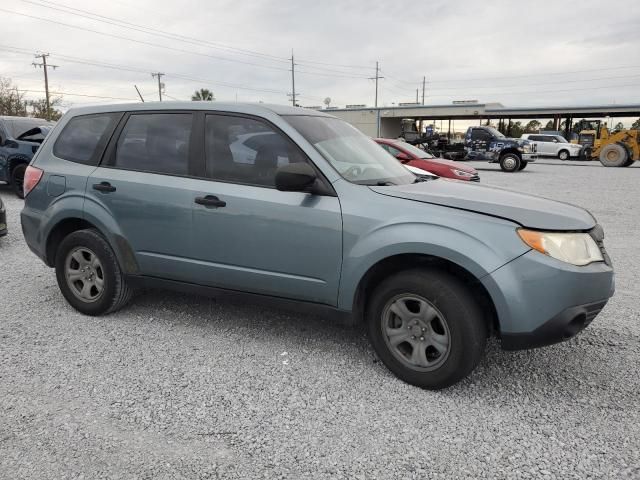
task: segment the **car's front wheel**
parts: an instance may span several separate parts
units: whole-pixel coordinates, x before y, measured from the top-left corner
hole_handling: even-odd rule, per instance
[[[515,172],[519,170],[521,164],[521,160],[519,156],[513,153],[506,153],[500,157],[500,166],[503,171],[508,172]]]
[[[468,375],[477,365],[484,352],[487,335],[487,328],[483,320],[482,312],[470,291],[458,278],[444,271],[432,269],[404,271],[386,279],[375,289],[367,306],[367,322],[369,337],[376,352],[384,364],[401,380],[421,388],[440,389],[452,385]]]
[[[128,285],[114,253],[107,241],[95,229],[86,229],[73,232],[63,239],[58,248],[55,261],[56,275],[59,287],[66,300],[77,310],[84,314],[91,315],[100,315],[112,312],[124,306],[130,299],[132,292]]]

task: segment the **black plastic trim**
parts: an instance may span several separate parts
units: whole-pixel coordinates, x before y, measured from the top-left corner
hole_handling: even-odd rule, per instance
[[[604,300],[598,302],[570,307],[564,310],[530,333],[506,334],[501,334],[501,345],[504,350],[519,350],[537,348],[561,342],[572,338],[589,325],[598,314],[605,306],[608,300]]]

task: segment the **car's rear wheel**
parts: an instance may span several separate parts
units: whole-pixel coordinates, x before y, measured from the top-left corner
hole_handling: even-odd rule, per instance
[[[565,161],[569,159],[570,157],[570,155],[568,151],[566,150],[561,150],[558,154],[558,158],[563,161]]]
[[[528,161],[523,161],[525,160],[521,161],[520,165],[519,170],[523,170],[527,167],[528,163]]]
[[[421,388],[440,389],[452,385],[466,376],[476,367],[484,352],[487,334],[481,310],[467,287],[456,277],[444,271],[430,269],[401,272],[386,279],[375,289],[367,306],[367,323],[370,340],[376,352],[384,364],[401,380]]]
[[[508,153],[500,156],[500,166],[503,171],[508,172],[515,172],[519,170],[521,164],[521,160],[519,156],[513,153]]]
[[[15,166],[11,171],[11,184],[16,195],[20,198],[24,198],[24,188],[23,190],[25,172],[28,165],[22,163]]]
[[[89,315],[100,315],[112,312],[124,306],[130,299],[132,292],[127,285],[126,279],[110,246],[107,242],[96,230],[88,229],[74,232],[63,239],[58,248],[55,261],[56,275],[59,287],[66,300],[76,309],[82,313]]]

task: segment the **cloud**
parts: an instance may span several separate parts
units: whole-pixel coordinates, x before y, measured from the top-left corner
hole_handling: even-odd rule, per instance
[[[51,72],[51,87],[71,93],[137,99],[136,84],[147,98],[155,98],[158,88],[150,72],[164,72],[167,96],[187,100],[196,88],[211,88],[220,100],[287,102],[291,88],[290,57],[293,48],[297,65],[296,88],[302,105],[320,105],[327,95],[337,104],[373,104],[375,64],[379,60],[383,78],[379,85],[379,102],[386,105],[414,100],[424,75],[428,78],[426,102],[441,104],[460,98],[500,102],[508,106],[613,103],[639,103],[640,61],[634,61],[639,38],[640,9],[603,9],[600,1],[585,0],[577,6],[543,0],[536,2],[454,0],[421,2],[369,0],[281,1],[252,0],[248,2],[189,0],[159,3],[149,0],[90,3],[78,0],[52,0],[39,4],[18,0],[5,9],[45,18],[49,21],[3,12],[3,44],[33,51],[51,51],[50,61],[61,67]],[[0,49],[0,69],[24,89],[43,89],[42,72],[32,68],[29,53],[11,53]],[[130,25],[125,29],[106,18],[84,19],[82,10],[133,24],[158,29],[155,35]],[[139,70],[131,71],[72,62],[69,56]],[[66,95],[67,103],[110,100]],[[74,8],[65,13],[46,6]],[[80,28],[74,28],[51,22],[63,22]]]

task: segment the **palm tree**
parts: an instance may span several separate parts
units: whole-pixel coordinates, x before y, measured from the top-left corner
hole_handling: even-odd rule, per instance
[[[200,89],[200,90],[193,92],[195,93],[191,96],[192,101],[214,101],[215,99],[213,92],[207,89]]]

